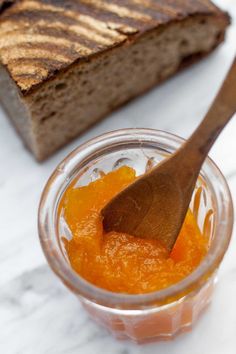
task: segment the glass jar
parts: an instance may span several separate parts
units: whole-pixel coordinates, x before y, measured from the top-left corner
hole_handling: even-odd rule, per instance
[[[61,236],[71,237],[70,233],[65,224],[62,213],[59,209],[59,205],[62,195],[70,184],[75,182],[77,186],[87,185],[91,181],[100,177],[101,172],[108,172],[123,165],[132,166],[136,171],[137,175],[141,175],[172,153],[183,143],[183,139],[165,132],[147,129],[126,129],[108,133],[91,140],[74,150],[56,169],[50,178],[43,192],[39,208],[39,233],[42,246],[49,264],[55,273],[71,291],[75,293],[93,319],[104,326],[116,337],[120,339],[130,339],[139,343],[160,339],[171,339],[178,333],[189,330],[210,301],[216,277],[216,272],[228,247],[232,231],[233,219],[233,210],[231,196],[226,182],[220,171],[208,157],[202,168],[192,199],[190,207],[195,216],[201,231],[209,240],[209,251],[204,259],[194,272],[178,283],[162,290],[146,294],[134,295],[115,293],[99,288],[88,282],[73,271],[69,263],[64,247]]]

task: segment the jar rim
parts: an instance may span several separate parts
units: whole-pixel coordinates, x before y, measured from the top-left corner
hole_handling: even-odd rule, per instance
[[[78,156],[80,156],[80,161],[90,154],[97,153],[96,147],[99,143],[103,147],[108,147],[114,139],[118,141],[133,136],[138,142],[142,142],[141,136],[147,139],[154,139],[156,143],[159,139],[163,139],[167,141],[173,141],[179,145],[183,143],[184,139],[176,135],[159,130],[138,128],[130,128],[112,131],[98,136],[81,145],[71,152],[56,168],[49,179],[43,191],[39,206],[38,217],[38,229],[41,245],[47,260],[50,266],[59,277],[73,292],[89,301],[95,302],[103,306],[133,309],[139,308],[141,306],[150,308],[158,304],[161,305],[171,302],[171,298],[180,299],[184,297],[195,289],[196,283],[200,286],[204,284],[206,280],[206,276],[213,273],[220,263],[228,247],[232,233],[233,223],[233,206],[232,199],[226,179],[211,158],[207,157],[204,163],[208,168],[218,185],[218,189],[211,184],[211,189],[216,199],[216,204],[223,203],[214,233],[222,235],[213,254],[208,253],[197,268],[190,274],[179,282],[161,290],[143,294],[133,294],[115,293],[98,287],[88,282],[73,270],[62,254],[55,246],[55,240],[58,240],[58,235],[56,230],[55,213],[57,209],[56,203],[51,203],[51,200],[55,201],[58,196],[63,194],[65,190],[61,188],[69,173],[76,169]]]

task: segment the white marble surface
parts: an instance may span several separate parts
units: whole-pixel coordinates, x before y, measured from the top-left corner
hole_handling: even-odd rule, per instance
[[[230,11],[234,19],[225,44],[206,60],[182,73],[156,89],[117,112],[69,145],[43,164],[37,164],[25,149],[3,113],[0,109],[0,290],[0,353],[9,354],[72,354],[79,353],[88,354],[92,353],[127,354],[141,353],[196,354],[236,354],[236,258],[235,254],[236,242],[235,232],[228,252],[221,267],[218,284],[213,302],[207,313],[201,319],[192,333],[178,337],[175,341],[141,346],[115,340],[104,330],[96,325],[89,319],[77,300],[56,278],[47,265],[39,244],[36,223],[37,207],[41,191],[46,180],[59,161],[72,149],[89,138],[109,130],[127,127],[148,127],[162,129],[187,137],[195,128],[206,111],[230,64],[236,49],[236,0],[217,0],[219,4]],[[225,130],[212,150],[211,155],[222,170],[226,176],[236,205],[236,119],[234,119]]]

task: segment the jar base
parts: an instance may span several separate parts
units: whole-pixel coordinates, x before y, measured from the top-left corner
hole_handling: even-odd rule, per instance
[[[161,341],[167,341],[172,340],[181,334],[189,332],[192,330],[198,320],[208,307],[210,305],[216,281],[216,275],[213,275],[208,281],[198,292],[187,299],[165,306],[163,306],[163,309],[159,307],[156,312],[140,314],[134,315],[130,310],[128,315],[124,310],[119,310],[114,313],[106,308],[90,302],[83,302],[83,306],[94,321],[98,324],[107,329],[110,334],[118,340],[127,341],[131,341],[137,344],[142,344]]]

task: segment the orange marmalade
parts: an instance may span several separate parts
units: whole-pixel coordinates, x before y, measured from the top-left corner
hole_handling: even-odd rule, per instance
[[[188,211],[184,224],[170,256],[165,248],[157,240],[137,238],[131,235],[113,232],[107,233],[103,232],[101,210],[110,199],[136,179],[135,172],[132,168],[125,166],[101,176],[101,178],[84,187],[75,187],[75,183],[66,190],[60,206],[63,210],[64,218],[72,234],[71,240],[64,239],[65,248],[72,268],[81,276],[94,285],[111,291],[132,294],[141,294],[163,289],[178,282],[192,272],[199,264],[207,252],[208,243],[199,230],[194,216]]]

